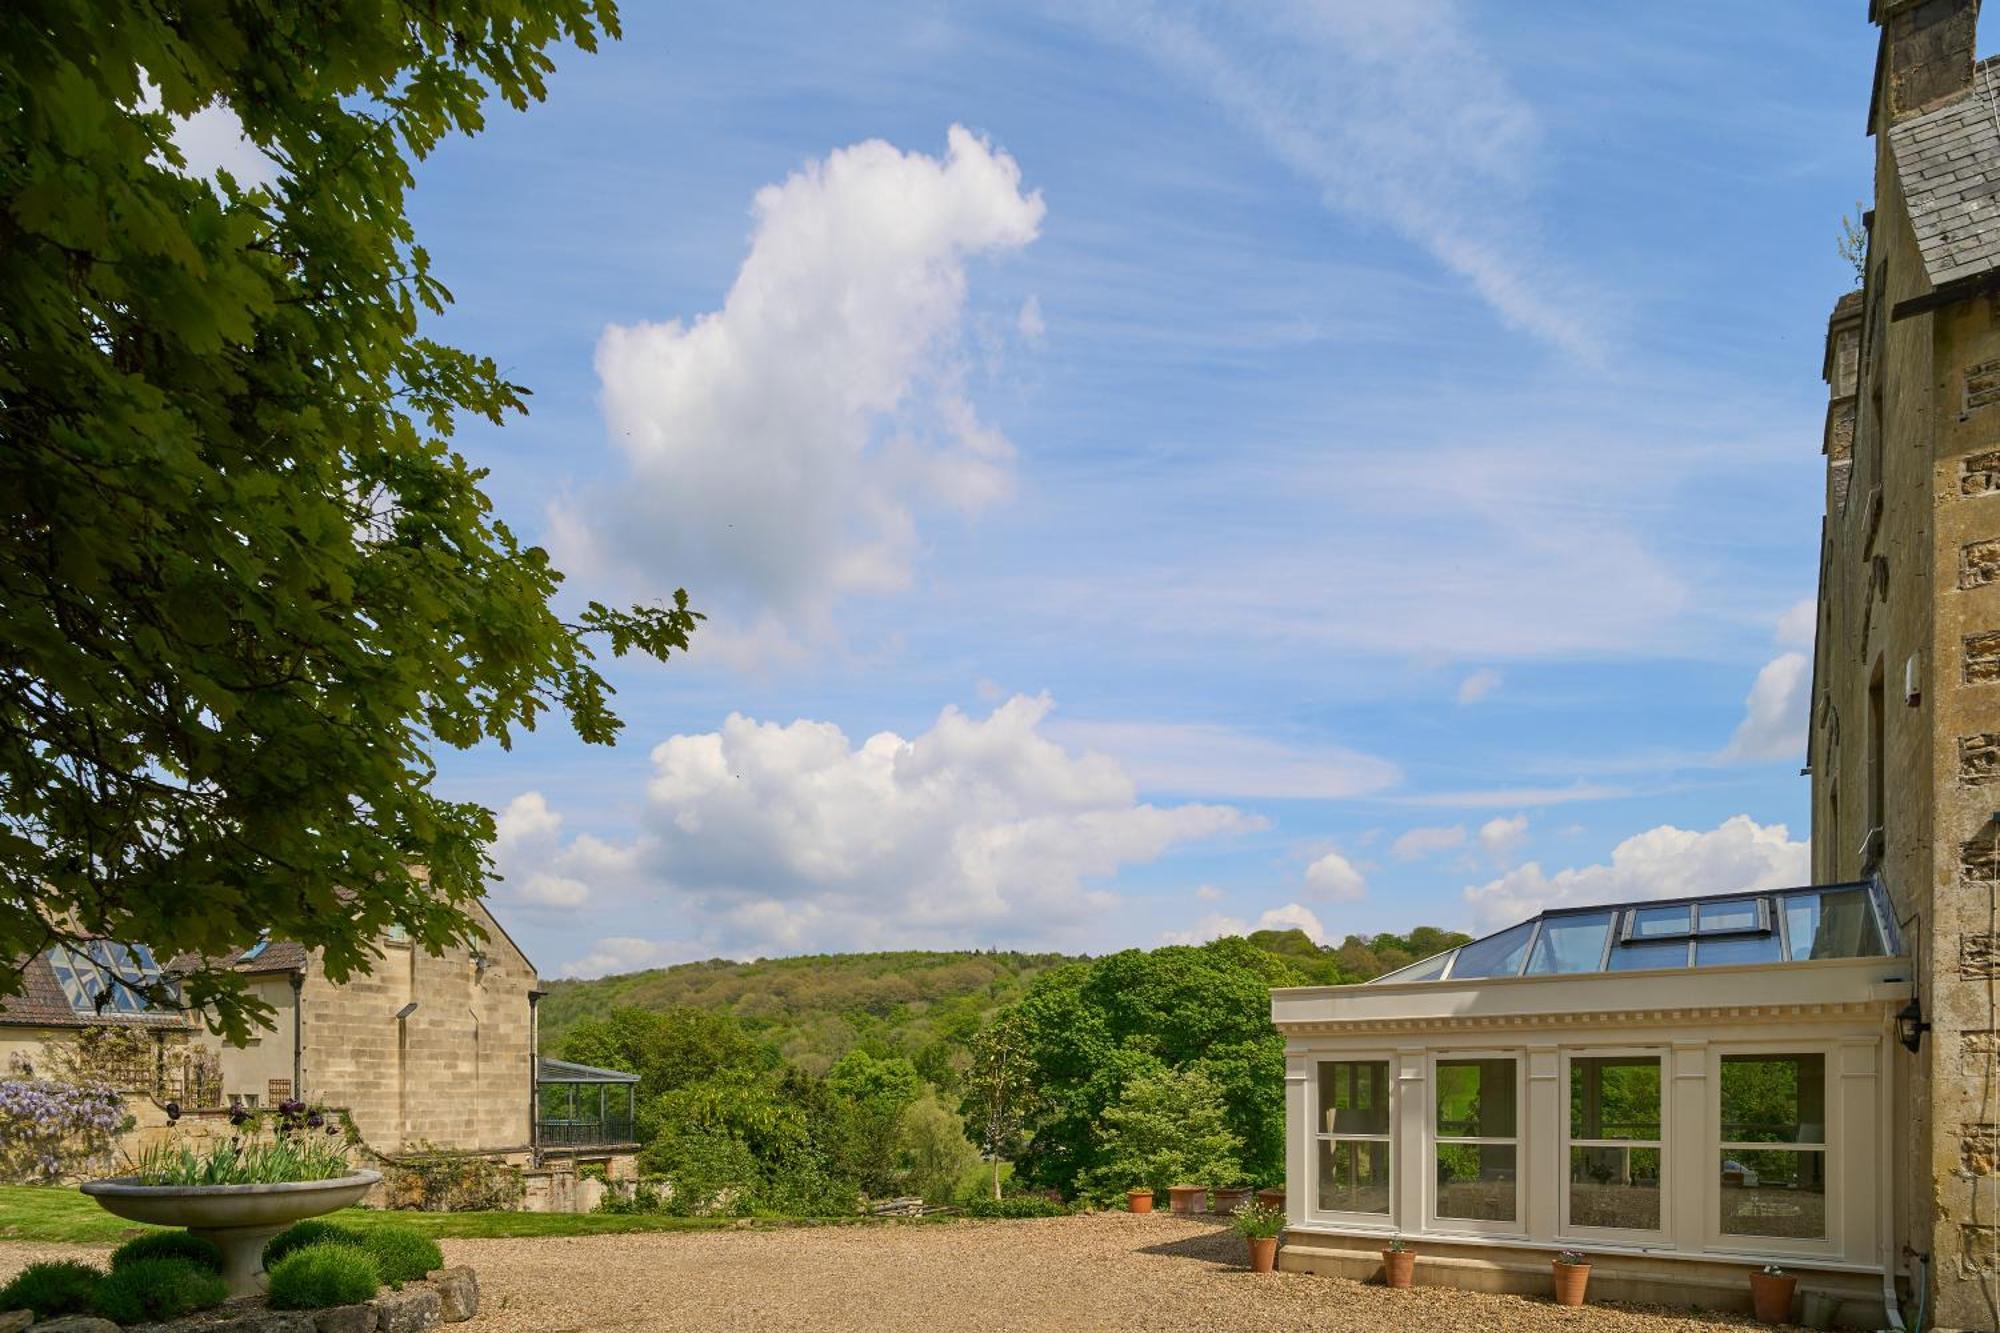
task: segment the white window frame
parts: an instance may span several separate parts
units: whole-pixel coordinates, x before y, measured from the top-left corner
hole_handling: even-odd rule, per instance
[[[1307,1182],[1307,1213],[1314,1219],[1391,1231],[1397,1227],[1398,1152],[1396,1142],[1399,1102],[1396,1056],[1392,1052],[1314,1053],[1311,1057],[1308,1099],[1311,1127]],[[1384,1150],[1389,1172],[1388,1209],[1381,1213],[1321,1209],[1320,1203],[1319,1144],[1343,1142],[1379,1143]],[[1321,1104],[1320,1066],[1331,1064],[1379,1064],[1385,1067],[1385,1108],[1388,1130],[1382,1134],[1333,1133],[1325,1129],[1324,1111]]]
[[[1769,1040],[1756,1042],[1712,1043],[1708,1051],[1708,1102],[1706,1120],[1703,1204],[1705,1213],[1704,1234],[1708,1251],[1739,1255],[1836,1257],[1841,1253],[1842,1231],[1839,1154],[1842,1132],[1838,1045],[1824,1040]],[[1821,1055],[1826,1086],[1823,1093],[1826,1116],[1822,1139],[1816,1143],[1749,1144],[1721,1139],[1722,1086],[1721,1073],[1723,1056],[1767,1056]],[[1720,1164],[1724,1152],[1733,1151],[1818,1151],[1825,1162],[1825,1234],[1818,1238],[1794,1238],[1727,1233],[1722,1230]]]
[[[1428,1053],[1424,1128],[1420,1150],[1426,1232],[1444,1235],[1454,1233],[1525,1238],[1528,1233],[1523,1182],[1531,1174],[1530,1137],[1526,1132],[1528,1068],[1525,1051],[1518,1047],[1435,1050]],[[1442,1087],[1437,1068],[1443,1063],[1510,1060],[1514,1066],[1515,1116],[1513,1137],[1443,1137],[1437,1131],[1438,1098]],[[1437,1152],[1443,1146],[1511,1146],[1515,1149],[1514,1218],[1502,1221],[1438,1215]]]
[[[1560,1185],[1558,1232],[1560,1238],[1615,1243],[1654,1244],[1673,1236],[1673,1170],[1671,1109],[1673,1100],[1672,1048],[1652,1046],[1567,1047],[1562,1053],[1558,1103],[1560,1115],[1558,1178]],[[1656,1141],[1585,1139],[1573,1139],[1569,1106],[1573,1059],[1620,1059],[1654,1059],[1660,1068],[1660,1138]],[[1660,1226],[1655,1229],[1613,1228],[1573,1224],[1571,1217],[1571,1187],[1570,1164],[1572,1147],[1652,1148],[1660,1152]]]

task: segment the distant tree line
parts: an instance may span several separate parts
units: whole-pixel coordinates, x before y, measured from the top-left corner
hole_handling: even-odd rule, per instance
[[[780,983],[790,992],[783,1019],[681,1005],[658,1010],[626,1006],[572,1021],[556,1046],[563,1058],[636,1073],[642,1184],[608,1206],[672,1211],[825,1215],[853,1212],[861,1198],[918,1194],[934,1202],[965,1201],[1006,1189],[1052,1191],[1064,1199],[1106,1203],[1133,1187],[1191,1183],[1267,1185],[1283,1181],[1283,1042],[1269,1018],[1271,987],[1361,981],[1463,942],[1464,936],[1422,926],[1404,936],[1384,934],[1323,948],[1295,930],[1074,960],[1022,955],[872,955],[669,969],[747,998]],[[864,1022],[805,1010],[813,994],[880,995],[870,978],[896,977],[920,989],[963,960],[1001,961],[976,989],[887,1007]],[[786,1057],[801,1032],[826,1032],[829,1017],[858,1036],[828,1064],[810,1042],[806,1060]],[[811,962],[828,966],[835,978],[819,992],[811,983]],[[747,990],[724,980],[749,974]],[[642,987],[621,977],[623,996]]]

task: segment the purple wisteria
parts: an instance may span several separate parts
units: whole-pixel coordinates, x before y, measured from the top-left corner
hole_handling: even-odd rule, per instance
[[[18,1183],[54,1180],[84,1169],[106,1158],[127,1118],[118,1094],[108,1086],[75,1084],[27,1078],[0,1079],[0,1180]]]

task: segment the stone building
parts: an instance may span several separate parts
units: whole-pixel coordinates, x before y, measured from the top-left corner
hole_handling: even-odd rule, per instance
[[[115,1042],[122,1067],[103,1072],[125,1092],[143,1135],[162,1128],[161,1103],[178,1099],[190,1113],[236,1104],[264,1107],[293,1097],[346,1111],[369,1152],[388,1160],[435,1152],[490,1159],[526,1170],[528,1203],[559,1207],[586,1194],[572,1181],[578,1166],[598,1162],[612,1177],[629,1173],[634,1154],[631,1076],[541,1060],[537,1042],[537,970],[483,905],[470,909],[486,938],[433,956],[396,935],[380,939],[373,973],[334,983],[316,955],[290,941],[260,940],[233,960],[252,991],[275,1011],[270,1026],[237,1047],[206,1034],[197,1017],[177,1010],[154,1010],[115,977],[159,974],[160,966],[147,949],[98,941],[80,954],[59,947],[27,962],[25,994],[0,1001],[0,1066],[45,1063],[92,1031],[142,1032],[147,1040]]]
[[[1809,750],[1814,878],[1821,883],[1877,877],[1886,889],[1910,951],[1917,1050],[1896,1049],[1888,1262],[1936,1327],[2000,1327],[2000,1180],[1994,1173],[2000,1118],[2000,770],[2000,101],[2000,68],[1974,58],[1978,0],[1871,0],[1881,37],[1867,129],[1875,142],[1876,175],[1863,286],[1834,306],[1823,369],[1832,395],[1824,434],[1827,469]]]

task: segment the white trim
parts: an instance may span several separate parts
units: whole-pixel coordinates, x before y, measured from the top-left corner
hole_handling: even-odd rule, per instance
[[[1399,1181],[1395,1127],[1399,1098],[1397,1062],[1392,1053],[1376,1052],[1348,1053],[1313,1053],[1307,1067],[1307,1169],[1305,1212],[1310,1219],[1368,1227],[1387,1225],[1393,1230],[1396,1217],[1396,1189]],[[1379,1213],[1330,1210],[1320,1208],[1319,1144],[1345,1142],[1381,1143],[1388,1163],[1387,1209]],[[1321,1102],[1321,1067],[1330,1064],[1363,1064],[1383,1066],[1384,1118],[1389,1129],[1380,1135],[1327,1132]]]
[[[1709,1161],[1704,1164],[1704,1242],[1707,1253],[1726,1255],[1762,1254],[1820,1258],[1839,1257],[1844,1240],[1839,1159],[1843,1099],[1836,1094],[1839,1043],[1825,1040],[1770,1039],[1761,1041],[1711,1042],[1706,1052],[1709,1077],[1708,1108],[1705,1139]],[[1822,1139],[1815,1143],[1761,1144],[1721,1139],[1721,1071],[1723,1056],[1771,1056],[1818,1055],[1822,1060],[1822,1103],[1827,1122],[1822,1128]],[[1825,1176],[1823,1237],[1806,1239],[1722,1232],[1720,1161],[1728,1151],[1819,1152]]]
[[[1517,1047],[1488,1049],[1441,1049],[1427,1052],[1426,1070],[1429,1087],[1425,1108],[1423,1141],[1424,1223],[1426,1234],[1443,1236],[1458,1233],[1514,1237],[1525,1240],[1528,1235],[1523,1182],[1531,1170],[1532,1160],[1526,1135],[1528,1070],[1525,1050]],[[1437,1133],[1438,1067],[1441,1063],[1508,1060],[1514,1065],[1514,1134],[1511,1138],[1494,1136],[1444,1137]],[[1440,1147],[1446,1144],[1456,1146],[1510,1146],[1514,1149],[1513,1216],[1505,1221],[1443,1216],[1438,1211],[1437,1154]]]
[[[1558,1155],[1559,1206],[1558,1239],[1596,1247],[1619,1243],[1646,1245],[1640,1238],[1657,1237],[1659,1245],[1671,1247],[1673,1233],[1674,1169],[1678,1162],[1672,1150],[1672,1049],[1660,1046],[1599,1047],[1566,1047],[1561,1051],[1559,1092],[1560,1124]],[[1659,1067],[1659,1137],[1655,1140],[1573,1140],[1569,1109],[1573,1059],[1621,1059],[1652,1059]],[[1571,1148],[1576,1147],[1650,1148],[1658,1152],[1660,1160],[1658,1187],[1661,1223],[1652,1229],[1596,1227],[1573,1224],[1571,1217]]]

